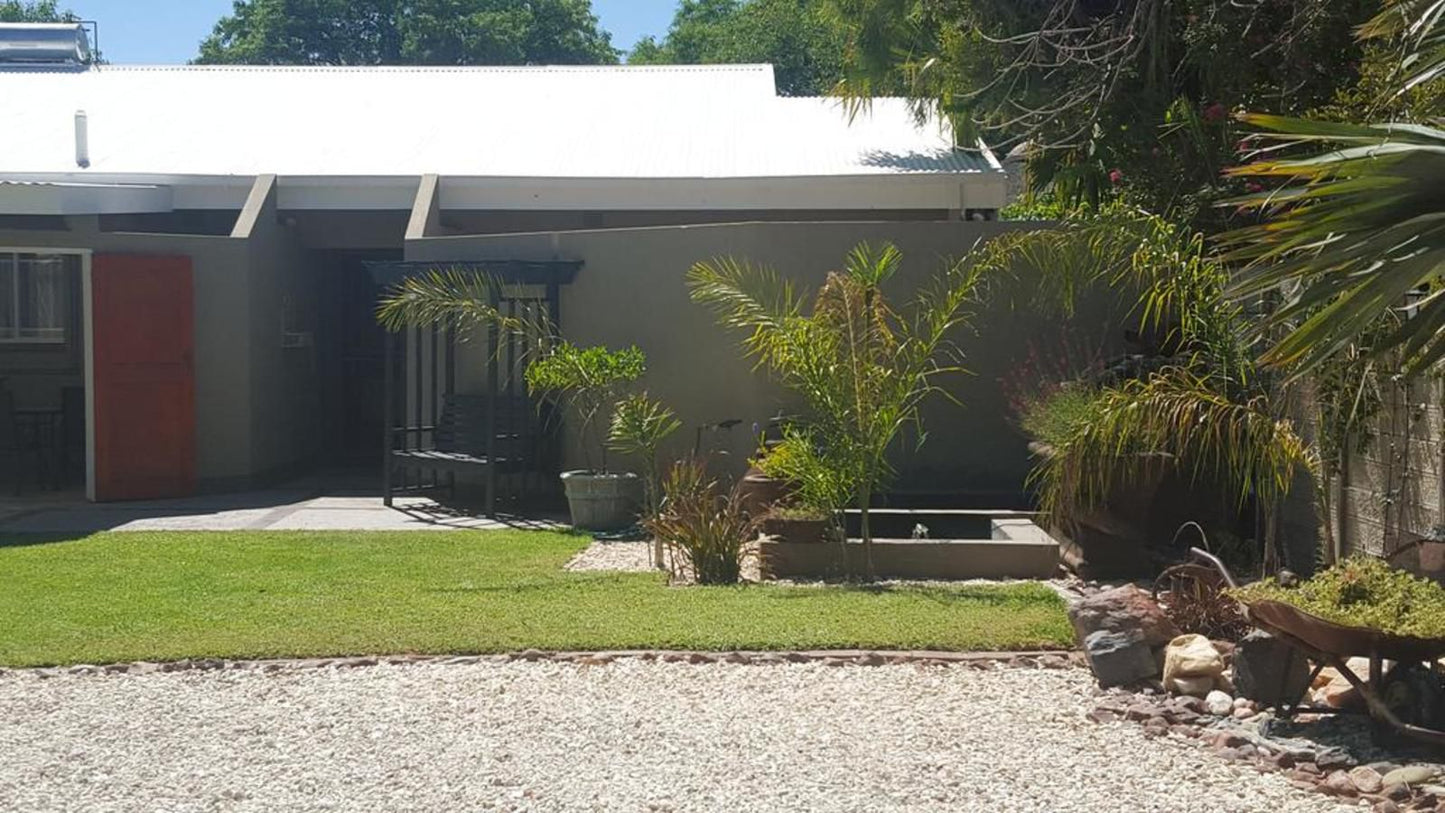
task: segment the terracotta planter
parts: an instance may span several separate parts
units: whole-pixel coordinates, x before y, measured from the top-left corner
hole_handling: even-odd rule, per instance
[[[586,471],[572,471],[561,474],[573,527],[584,530],[611,531],[626,529],[636,522],[642,501],[643,483],[641,478],[632,473],[602,474]]]
[[[768,476],[753,466],[740,480],[737,487],[743,509],[751,515],[765,514],[775,504],[780,502],[790,496],[792,489],[786,481]]]
[[[822,543],[829,523],[826,519],[794,518],[771,516],[763,519],[761,528],[762,532],[779,542],[792,543]]]

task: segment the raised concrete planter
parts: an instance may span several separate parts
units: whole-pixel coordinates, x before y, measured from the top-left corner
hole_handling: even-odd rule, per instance
[[[878,578],[960,580],[978,578],[1050,578],[1055,575],[1059,560],[1058,543],[1030,520],[1012,518],[991,520],[991,539],[875,539],[873,560]],[[846,548],[836,543],[787,543],[765,538],[758,544],[764,578],[829,578],[861,573],[863,569],[863,548],[860,540],[850,540]]]

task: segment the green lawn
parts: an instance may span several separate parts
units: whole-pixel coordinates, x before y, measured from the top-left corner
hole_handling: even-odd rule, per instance
[[[213,657],[245,658],[406,653],[473,653],[527,649],[581,650],[635,648],[729,649],[852,648],[1018,649],[1068,646],[1072,639],[1062,603],[1046,586],[891,589],[752,586],[725,588],[672,588],[658,574],[566,573],[560,567],[587,542],[582,537],[544,532],[324,533],[288,532],[110,533],[63,541],[11,536],[0,543],[0,665],[17,666]]]

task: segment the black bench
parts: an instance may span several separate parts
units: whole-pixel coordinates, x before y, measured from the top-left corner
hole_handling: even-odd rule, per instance
[[[384,503],[390,507],[393,496],[392,472],[396,466],[447,474],[449,486],[455,496],[455,476],[458,472],[479,471],[484,475],[486,516],[495,516],[497,478],[499,473],[524,473],[537,466],[541,452],[538,411],[530,399],[514,396],[445,395],[436,426],[400,426],[389,429],[388,448],[389,453],[384,480]],[[428,447],[423,440],[428,434],[431,441]]]

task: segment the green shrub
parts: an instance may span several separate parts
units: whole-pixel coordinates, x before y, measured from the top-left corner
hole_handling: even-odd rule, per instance
[[[1021,427],[1032,439],[1051,446],[1060,446],[1080,427],[1086,424],[1099,400],[1098,389],[1078,384],[1066,384],[1029,400],[1023,405],[1019,419]]]
[[[602,346],[582,348],[564,340],[544,355],[529,363],[524,374],[529,393],[555,395],[579,418],[579,429],[589,469],[593,469],[591,451],[594,445],[601,448],[600,472],[607,472],[607,446],[596,425],[599,417],[605,414],[617,400],[626,386],[638,380],[645,372],[645,354],[635,346],[614,351]]]
[[[1293,587],[1284,587],[1272,578],[1230,592],[1241,601],[1275,600],[1341,625],[1371,628],[1392,633],[1428,638],[1445,637],[1445,589],[1436,583],[1393,568],[1381,560],[1362,556],[1348,559]]]
[[[788,427],[781,442],[772,447],[758,457],[754,464],[766,475],[788,482],[795,489],[788,505],[779,508],[794,512],[794,516],[813,518],[833,516],[849,503],[856,487],[856,479],[846,465],[827,459],[826,452],[810,433],[797,427]]]

